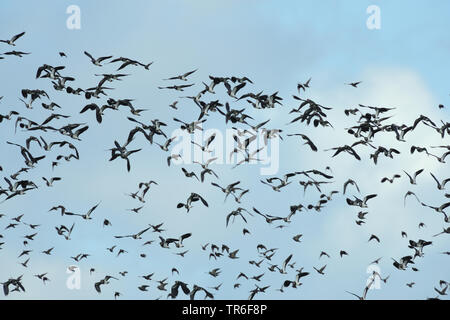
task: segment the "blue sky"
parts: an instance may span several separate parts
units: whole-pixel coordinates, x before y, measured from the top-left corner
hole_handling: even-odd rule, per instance
[[[46,89],[53,101],[64,107],[60,113],[71,115],[71,122],[86,122],[90,127],[77,145],[82,159],[61,164],[52,172],[48,161],[30,172],[28,178],[41,182],[42,176],[61,176],[63,180],[50,189],[41,183],[39,190],[0,204],[0,212],[7,215],[0,220],[0,230],[11,218],[23,213],[25,222],[41,224],[39,234],[31,244],[30,267],[24,270],[17,258],[22,249],[22,235],[32,233],[24,226],[2,232],[5,243],[1,251],[0,281],[23,274],[27,293],[11,294],[11,298],[110,299],[117,290],[127,299],[152,299],[168,295],[151,282],[149,292],[140,292],[136,287],[147,282],[137,276],[154,272],[157,280],[169,277],[170,284],[177,279],[207,287],[224,283],[216,299],[246,299],[255,281],[240,281],[241,289],[233,289],[236,277],[242,271],[251,276],[265,272],[262,283],[271,286],[267,293],[256,298],[277,299],[351,299],[346,290],[361,293],[366,284],[368,263],[383,256],[379,266],[383,276],[392,275],[387,283],[369,293],[371,299],[421,299],[437,295],[433,289],[441,279],[449,281],[448,256],[439,253],[448,250],[448,235],[432,238],[444,225],[442,216],[424,208],[410,199],[403,208],[403,194],[412,188],[424,202],[435,205],[443,203],[443,193],[437,191],[428,171],[446,179],[448,164],[439,164],[423,155],[408,155],[408,145],[449,144],[428,128],[421,127],[409,135],[407,145],[399,143],[391,136],[377,140],[377,145],[388,144],[406,151],[395,160],[385,159],[376,167],[365,155],[365,161],[357,162],[345,156],[333,158],[326,152],[312,153],[295,138],[282,140],[280,147],[280,176],[287,172],[332,166],[335,174],[334,185],[326,190],[341,190],[343,181],[352,176],[357,181],[363,194],[378,193],[378,197],[370,202],[368,222],[362,228],[354,223],[357,210],[345,205],[345,196],[339,195],[321,213],[307,212],[299,213],[287,228],[276,229],[255,216],[245,226],[240,221],[225,229],[225,215],[237,206],[231,201],[223,202],[223,194],[208,183],[203,184],[184,178],[179,165],[167,169],[165,152],[139,138],[133,143],[144,149],[132,157],[132,172],[127,174],[124,161],[107,162],[114,139],[123,142],[134,126],[126,120],[127,112],[105,112],[104,122],[98,126],[92,113],[78,114],[87,101],[54,91],[48,81],[34,78],[36,70],[41,64],[65,65],[64,75],[75,76],[78,87],[94,87],[99,79],[93,74],[115,72],[114,66],[97,67],[91,64],[83,51],[99,56],[130,57],[146,63],[154,61],[149,71],[138,68],[124,69],[133,76],[112,84],[111,98],[135,98],[134,105],[149,109],[141,118],[147,121],[157,118],[169,123],[167,134],[178,128],[171,118],[191,120],[197,117],[197,106],[177,92],[157,89],[167,77],[199,68],[190,78],[197,84],[187,95],[199,92],[210,75],[249,77],[255,83],[244,90],[276,92],[283,97],[283,106],[267,110],[248,110],[259,122],[271,118],[271,128],[282,128],[287,133],[301,132],[309,135],[321,150],[353,142],[343,129],[355,123],[343,115],[344,109],[362,104],[396,107],[394,122],[410,123],[422,113],[437,121],[448,121],[449,87],[448,35],[450,2],[434,1],[432,6],[417,1],[368,1],[286,1],[282,4],[274,1],[135,1],[126,4],[122,1],[3,1],[0,5],[0,38],[5,39],[24,30],[27,34],[18,41],[15,49],[33,53],[23,58],[9,57],[0,61],[1,88],[1,115],[12,109],[42,121],[49,112],[38,107],[26,111],[18,98],[22,88]],[[250,191],[242,205],[250,210],[252,206],[274,215],[287,215],[291,204],[316,202],[320,194],[309,189],[305,197],[297,181],[277,194],[262,184],[258,166],[242,166],[232,170],[230,166],[215,165],[222,186],[238,180]],[[292,117],[286,113],[298,104],[290,97],[296,92],[296,84],[312,77],[307,96],[332,109],[329,116],[335,128],[312,129],[297,125],[285,126]],[[300,288],[276,292],[284,279],[296,277],[293,269],[288,276],[268,272],[266,263],[259,269],[247,263],[259,259],[256,249],[258,243],[278,249],[273,262],[279,264],[292,252],[297,267],[302,266],[311,273]],[[136,240],[114,239],[114,235],[132,233],[164,221],[165,237],[174,237],[186,232],[194,233],[186,242],[187,255],[183,259],[155,243],[145,248]],[[6,144],[5,140],[23,143],[29,132],[13,134],[14,122],[3,122],[0,127],[0,162],[6,172],[12,173],[24,166],[18,150]],[[419,272],[395,270],[390,257],[397,259],[412,252],[399,234],[404,229],[411,239],[433,239],[433,246],[425,248],[425,257],[417,261]],[[150,190],[144,209],[134,216],[125,210],[140,205],[124,195],[135,190],[139,181],[157,180],[159,184]],[[80,291],[66,289],[66,267],[74,263],[69,257],[82,252],[93,255],[78,264],[82,272]],[[240,259],[210,261],[200,245],[208,242],[227,245],[239,251]],[[396,185],[380,185],[381,177],[404,171],[412,172],[422,167],[427,169],[418,186],[410,186],[404,176]],[[91,222],[47,212],[50,207],[61,203],[76,213],[86,211],[101,200]],[[175,204],[186,199],[191,190],[203,194],[211,206],[196,205],[189,214],[175,208]],[[106,274],[113,275],[127,269],[130,275],[106,286],[102,295],[96,293],[92,285]],[[379,5],[381,12],[381,30],[369,30],[366,26],[368,5]],[[66,7],[77,4],[81,10],[81,30],[68,30]],[[76,223],[72,241],[56,238],[55,225]],[[213,113],[204,127],[225,130],[223,118]],[[129,252],[117,258],[105,250],[113,244]],[[47,272],[51,281],[44,286],[33,274]],[[216,280],[204,273],[217,267],[224,271]],[[381,236],[381,244],[366,243],[371,233]],[[312,268],[327,264],[326,275],[321,277]],[[39,252],[53,246],[55,255],[48,257]],[[292,235],[303,233],[303,243],[292,242]],[[104,217],[112,221],[112,228],[101,228]],[[343,84],[362,80],[357,90]],[[322,249],[330,254],[332,259],[318,258]],[[169,109],[168,104],[180,100],[178,110]],[[180,269],[180,276],[171,276],[172,266]],[[344,248],[350,255],[341,259],[337,255]],[[228,98],[222,90],[216,97],[226,102]],[[252,232],[251,236],[242,237],[243,226]],[[157,235],[148,233],[144,240],[157,239]],[[188,170],[198,171],[198,165],[187,165]],[[65,51],[67,59],[59,58],[58,51]],[[428,227],[418,230],[417,225],[423,221]],[[413,280],[416,284],[412,289],[404,285]],[[1,43],[0,52],[12,49]],[[50,132],[48,140],[61,138]],[[91,267],[97,270],[92,276],[88,274]],[[441,103],[448,107],[440,110],[436,107]],[[34,146],[36,154],[44,152]]]

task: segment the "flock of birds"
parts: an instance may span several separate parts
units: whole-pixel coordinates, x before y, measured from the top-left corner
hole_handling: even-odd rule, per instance
[[[92,124],[69,121],[71,117],[63,113],[64,108],[51,99],[52,93],[39,89],[23,88],[19,99],[23,103],[24,111],[13,110],[0,114],[0,125],[6,126],[10,122],[14,123],[13,131],[21,130],[30,134],[25,141],[17,141],[13,138],[3,141],[8,147],[7,152],[16,152],[24,164],[18,171],[6,173],[0,165],[4,178],[0,190],[0,203],[37,191],[40,183],[23,177],[34,169],[45,164],[53,169],[64,161],[80,160],[80,155],[77,146]],[[116,73],[97,73],[98,84],[90,88],[82,88],[75,85],[75,77],[64,74],[65,66],[41,65],[36,71],[35,79],[49,81],[54,90],[68,95],[79,96],[80,114],[92,114],[92,121],[102,124],[109,112],[125,109],[129,114],[124,121],[135,126],[121,142],[113,140],[109,161],[121,160],[126,162],[126,170],[131,172],[133,156],[145,148],[157,147],[167,154],[167,166],[173,170],[172,160],[183,158],[183,154],[171,154],[169,147],[176,137],[169,137],[166,129],[169,122],[157,119],[139,120],[146,109],[137,108],[132,99],[115,99],[109,96],[112,84],[126,79],[131,73],[119,73],[132,67],[150,70],[151,64],[124,57],[115,58],[111,56],[96,57],[84,50],[88,61],[100,69],[107,64],[117,64]],[[368,206],[378,194],[362,194],[357,182],[349,178],[341,187],[323,191],[327,187],[333,185],[333,168],[303,170],[263,179],[259,182],[277,193],[295,181],[305,193],[314,188],[320,195],[318,201],[312,204],[293,204],[285,215],[272,215],[244,201],[249,190],[240,180],[225,184],[210,166],[217,158],[211,156],[206,162],[194,164],[202,167],[199,172],[181,168],[183,177],[211,185],[211,192],[222,192],[226,201],[235,201],[237,208],[224,215],[225,227],[241,222],[243,237],[253,236],[247,222],[252,217],[281,229],[287,226],[304,211],[322,211],[338,193],[344,195],[347,205],[358,210],[356,224],[361,225],[367,222]],[[283,99],[277,93],[241,92],[253,83],[248,77],[231,77],[209,76],[208,84],[204,82],[201,91],[182,98],[191,100],[198,117],[189,120],[171,119],[175,125],[190,134],[203,129],[203,124],[215,113],[233,127],[236,146],[229,156],[238,155],[241,159],[234,167],[258,159],[258,154],[267,146],[270,139],[283,139],[285,129],[269,128],[270,119],[258,123],[248,112],[248,108],[263,109],[281,107]],[[397,124],[389,122],[389,112],[395,108],[360,106],[344,110],[345,116],[355,118],[355,125],[344,130],[356,140],[353,144],[334,147],[323,151],[331,151],[330,157],[348,157],[348,161],[363,161],[362,149],[371,151],[369,160],[377,164],[382,157],[394,158],[401,152],[393,148],[375,145],[375,136],[384,134],[405,143],[407,134],[422,125],[437,133],[443,141],[450,135],[450,122],[438,123],[422,115],[411,124]],[[322,276],[327,272],[327,264],[317,266],[310,270],[298,266],[293,254],[283,258],[277,255],[278,250],[261,243],[256,247],[257,258],[247,262],[260,273],[241,272],[235,276],[235,282],[224,284],[238,290],[244,281],[252,284],[249,299],[262,295],[270,290],[285,292],[289,288],[299,288],[309,277]],[[225,244],[206,243],[199,249],[188,245],[193,233],[169,234],[162,222],[143,226],[133,234],[111,234],[112,245],[104,250],[119,256],[129,252],[119,247],[120,239],[129,238],[136,241],[136,245],[147,246],[159,241],[159,246],[183,258],[192,250],[202,250],[213,262],[223,258],[245,260],[237,248],[231,248]],[[8,220],[0,235],[0,250],[8,245],[8,234],[16,229],[23,233],[23,250],[17,254],[22,270],[1,280],[4,294],[25,292],[29,279],[25,280],[24,273],[30,269],[32,255],[52,255],[54,246],[44,250],[32,246],[39,233],[40,224],[27,223],[28,215],[9,216],[0,213],[0,222]],[[133,275],[143,281],[135,290],[149,291],[152,281],[157,283],[156,289],[162,293],[161,298],[214,298],[224,283],[211,287],[179,280],[180,269],[172,268],[170,277],[156,280],[157,274],[132,275],[127,271],[98,278],[92,288],[100,294],[104,288]],[[310,88],[311,79],[297,85],[297,91],[293,98],[299,104],[288,113],[295,116],[286,127],[294,123],[315,128],[334,127],[326,114],[331,108],[300,96]],[[67,219],[67,224],[55,226],[55,237],[72,242],[74,227],[83,228],[80,220],[96,220],[96,212],[102,207],[100,202],[87,211],[76,213],[62,205],[52,206],[48,212],[56,212]],[[434,236],[436,240],[450,235],[449,217],[450,193],[444,193],[450,182],[450,177],[437,177],[429,171],[439,190],[443,190],[443,204],[432,205],[422,202],[414,192],[407,191],[403,200],[413,196],[420,205],[441,216],[443,227]],[[416,272],[415,262],[425,256],[424,251],[435,239],[408,239],[409,254],[392,259],[392,267],[402,271],[412,268]],[[160,90],[186,91],[195,85],[190,79],[197,69],[164,79],[170,85],[158,86]],[[423,153],[441,163],[445,163],[450,152],[450,145],[444,143],[438,146],[411,146],[410,153]],[[129,211],[137,214],[143,208],[151,189],[159,186],[159,182],[152,180],[137,182],[137,190],[127,195],[141,204]],[[196,206],[209,206],[207,195],[192,192],[172,207],[194,215]],[[424,168],[414,172],[402,172],[381,179],[381,183],[393,183],[405,176],[413,186],[425,175]],[[290,133],[285,136],[304,141],[305,151],[318,152],[319,146],[303,133]],[[361,295],[347,291],[363,301],[377,278],[387,284],[389,276],[384,278],[374,270]],[[281,283],[260,285],[266,272],[281,274],[285,278]],[[40,108],[49,113],[43,121],[28,118],[24,110]],[[192,142],[202,153],[211,154],[210,147],[215,138],[214,133],[201,144]],[[437,298],[447,295],[449,282],[442,280],[433,287]],[[41,177],[46,187],[55,187],[64,177]],[[231,101],[206,100],[221,88]],[[12,47],[26,34],[22,32],[7,40],[0,40],[5,46]],[[0,54],[0,60],[12,56],[23,57],[31,53],[12,50]],[[51,280],[51,273],[31,274],[44,285]],[[77,262],[88,261],[90,254],[81,253],[67,258]],[[208,276],[219,279],[225,270],[215,267],[207,272]],[[256,149],[250,147],[256,142],[257,133],[263,135],[266,144]],[[112,226],[111,220],[104,219],[98,226],[105,228]],[[372,233],[368,238],[369,242],[380,242],[380,237]],[[318,258],[330,259],[332,255],[322,250]],[[126,292],[115,291],[113,298],[126,297]],[[139,134],[145,142],[140,146],[136,145],[135,140]],[[293,241],[302,242],[302,233],[292,236]],[[180,102],[176,101],[167,106],[176,111]],[[360,81],[346,84],[354,88],[360,86]],[[232,103],[247,104],[235,110]],[[341,258],[349,254],[343,249],[338,253]],[[67,54],[59,52],[60,59],[67,59]],[[407,233],[401,230],[401,237],[408,238]],[[94,276],[97,271],[92,267],[90,271]],[[410,281],[406,286],[413,287],[415,283]],[[56,158],[45,162],[57,152]],[[157,234],[158,238],[152,238],[150,234]],[[381,257],[371,263],[378,264]],[[49,138],[59,134],[59,139]]]

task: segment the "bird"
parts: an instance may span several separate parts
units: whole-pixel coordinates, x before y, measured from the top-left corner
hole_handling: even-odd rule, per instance
[[[392,178],[383,177],[381,180],[381,183],[383,183],[387,181],[392,184],[394,181],[396,179],[402,177],[398,174],[394,174],[392,177]]]
[[[310,140],[310,138],[303,134],[287,134],[287,136],[299,136],[306,142],[303,144],[307,144],[310,147],[312,151],[317,152],[318,150],[317,146]]]
[[[394,261],[393,266],[400,270],[406,270],[406,269],[409,263],[414,264],[413,257],[411,256],[404,256],[398,261],[392,258],[392,260]]]
[[[377,197],[377,194],[371,194],[366,196],[361,200],[355,196],[354,195],[355,200],[352,200],[348,198],[346,200],[347,204],[351,206],[358,206],[362,208],[368,208],[367,201],[376,197]]]
[[[7,295],[14,290],[20,292],[20,291],[25,292],[25,289],[22,283],[22,279],[23,275],[20,276],[16,278],[11,278],[6,281],[7,282],[2,283],[3,287],[3,291],[5,296],[9,296]],[[11,285],[15,287],[13,290],[9,290]]]
[[[372,262],[370,263],[373,264],[379,264],[379,263],[382,258],[381,256],[380,258],[378,258]]]
[[[192,203],[200,200],[206,208],[207,206],[208,208],[208,204],[206,200],[198,194],[192,192],[189,196],[186,202],[187,203],[179,203],[177,204],[177,208],[185,208],[188,213],[192,207]]]
[[[139,207],[131,209],[126,209],[129,211],[131,211],[135,213],[139,213],[139,211],[145,206],[140,206],[142,207]]]
[[[205,144],[206,145],[201,145],[194,141],[191,141],[191,143],[197,146],[204,152],[211,152],[208,149],[210,145],[214,140],[216,136],[216,134],[214,133],[206,139]]]
[[[404,197],[404,207],[406,204],[406,198],[409,196],[413,195],[419,203],[422,203],[419,199],[415,194],[415,193],[411,191],[407,191],[407,192]]]
[[[53,252],[54,247],[52,247],[46,250],[42,251],[42,253],[47,255],[51,255],[52,250]]]
[[[46,182],[47,187],[51,187],[53,186],[53,182],[58,181],[62,180],[61,179],[61,177],[53,177],[49,179],[48,179],[44,177],[41,178]]]
[[[109,281],[112,279],[118,280],[118,279],[112,276],[107,275],[102,279],[94,284],[94,286],[95,290],[99,293],[101,293],[101,286],[104,285],[111,283]]]
[[[441,181],[440,181],[433,175],[434,174],[430,172],[430,174],[435,181],[437,185],[437,189],[439,190],[443,190],[445,189],[445,185],[450,181],[450,178],[447,178]]]
[[[346,292],[358,298],[358,300],[366,300],[367,296],[367,294],[375,282],[376,275],[377,276],[381,278],[379,274],[378,274],[375,270],[369,278],[366,286],[364,289],[362,297],[354,293],[347,291]]]
[[[171,108],[176,110],[179,108],[177,107],[178,101],[174,101],[173,103],[168,106],[171,107]]]
[[[207,273],[213,277],[216,277],[221,273],[220,268],[216,268],[211,270]]]
[[[184,257],[189,250],[187,250],[182,252],[176,253],[174,254],[181,256],[179,257]]]
[[[45,285],[46,281],[50,281],[50,280],[47,276],[46,277],[47,273],[44,273],[35,275],[34,276],[43,281],[43,285],[44,283]]]
[[[316,270],[319,274],[324,275],[325,275],[324,271],[327,265],[324,265],[324,266],[318,269],[315,267],[313,267],[315,271]]]
[[[154,143],[157,144],[161,149],[161,150],[165,151],[169,151],[169,146],[173,141],[177,139],[177,137],[176,136],[166,140],[166,142],[162,145],[156,142]]]
[[[417,176],[424,171],[424,169],[420,169],[415,172],[413,176],[409,175],[407,172],[403,170],[408,177],[409,178],[410,184],[416,185],[417,184],[416,181]]]
[[[445,289],[440,289],[442,290],[435,288],[433,289],[440,295],[447,295],[447,293],[446,292],[449,286],[448,284],[443,288]]]
[[[151,227],[148,227],[135,234],[122,236],[115,236],[115,238],[131,238],[136,240],[138,239],[142,239],[141,235],[148,231]]]
[[[110,149],[111,153],[111,157],[108,161],[113,161],[119,157],[126,160],[127,164],[127,170],[129,173],[131,169],[131,165],[128,157],[133,154],[142,150],[143,149],[127,150],[126,147],[128,143],[129,142],[125,143],[122,147],[117,141],[114,141],[115,147],[115,148]]]
[[[287,269],[287,266],[293,255],[291,253],[284,261],[281,268],[279,268],[279,272],[282,274],[287,274],[286,267]]]
[[[0,42],[2,42],[12,46],[15,46],[15,41],[16,41],[24,35],[25,35],[25,32],[22,32],[18,34],[13,36],[11,39],[7,40],[0,40]]]
[[[137,288],[141,291],[148,291],[148,287],[150,286],[147,285],[142,285]]]
[[[185,176],[189,178],[194,177],[198,180],[196,181],[199,181],[199,179],[197,175],[196,176],[195,172],[188,172],[185,168],[181,168],[183,173],[184,173]]]
[[[178,91],[184,91],[184,89],[185,89],[194,85],[195,84],[188,84],[184,85],[175,85],[163,87],[158,87],[158,89],[172,89]]]
[[[186,81],[188,80],[187,77],[197,71],[199,69],[195,69],[195,70],[184,73],[185,74],[174,76],[163,80],[179,80]]]
[[[240,207],[235,210],[232,211],[227,215],[226,220],[226,226],[227,228],[231,218],[233,218],[232,223],[233,221],[234,223],[235,217],[241,217],[241,218],[246,224],[247,222],[247,221],[242,212],[246,212],[250,215],[252,214],[245,209]]]
[[[105,60],[112,58],[112,56],[106,56],[100,57],[96,59],[89,53],[86,51],[84,51],[84,54],[89,57],[92,63],[93,64],[101,67],[102,65],[101,63]]]
[[[300,90],[306,91],[306,88],[309,88],[309,83],[310,85],[311,78],[310,78],[304,83],[298,83],[297,86],[297,90],[300,95]]]
[[[357,81],[359,82],[355,82],[347,83],[347,85],[349,85],[355,88],[357,88],[357,86],[363,81]]]
[[[160,246],[163,248],[169,248],[170,244],[173,243],[174,243],[177,248],[182,248],[183,246],[183,241],[186,239],[191,237],[192,235],[192,233],[188,233],[181,235],[178,239],[176,238],[169,238],[165,239],[161,236],[159,236],[160,240]]]
[[[357,184],[354,180],[350,179],[346,181],[343,186],[343,194],[347,193],[346,192],[346,190],[349,184],[355,186],[358,192],[360,192],[360,190]]]
[[[265,221],[269,224],[273,223],[275,221],[279,220],[283,220],[283,218],[281,217],[274,216],[266,214],[261,213],[260,211],[253,207],[253,211],[264,218],[265,218]]]
[[[94,103],[90,103],[92,104],[88,104],[85,106],[83,108],[80,112],[80,114],[84,113],[89,110],[92,110],[96,112],[96,119],[99,124],[102,123],[102,118],[104,110],[111,107],[108,105],[104,105],[101,107]]]
[[[240,257],[237,257],[237,254],[239,250],[238,248],[237,250],[230,252],[228,256],[229,256],[230,259],[237,259]]]
[[[99,203],[95,205],[91,208],[84,214],[77,214],[69,212],[65,212],[66,216],[67,215],[79,216],[85,220],[90,220],[92,219],[91,215],[97,208],[100,204],[102,202],[99,202]]]

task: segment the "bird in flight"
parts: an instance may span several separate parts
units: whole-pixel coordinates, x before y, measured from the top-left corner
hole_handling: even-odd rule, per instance
[[[25,36],[25,32],[22,32],[18,34],[13,36],[11,39],[7,40],[0,40],[0,42],[2,42],[12,46],[16,46],[15,41],[22,37],[24,34]]]
[[[349,85],[355,88],[359,87],[357,86],[363,81],[357,81],[359,82],[355,82],[347,83],[347,85]]]
[[[100,57],[96,59],[89,53],[86,51],[84,51],[84,54],[89,57],[92,63],[93,64],[100,67],[103,65],[101,63],[106,60],[112,58],[112,56],[106,56]]]
[[[179,80],[186,81],[188,80],[187,77],[197,71],[199,69],[195,69],[195,70],[184,73],[185,74],[174,76],[163,80]]]

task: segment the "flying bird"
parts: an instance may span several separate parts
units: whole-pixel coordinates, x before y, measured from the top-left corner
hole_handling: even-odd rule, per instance
[[[25,34],[25,32],[22,32],[18,34],[13,36],[11,39],[7,40],[0,40],[0,42],[7,43],[8,45],[15,46],[15,41],[17,40]]]

